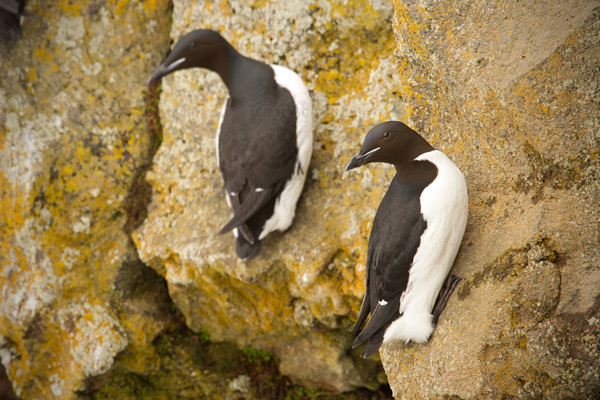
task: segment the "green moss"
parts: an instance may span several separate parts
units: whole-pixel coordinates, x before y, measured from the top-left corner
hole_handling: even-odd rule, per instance
[[[209,333],[205,331],[202,331],[198,334],[200,339],[203,343],[207,343],[210,342],[210,335]]]
[[[158,355],[164,357],[172,353],[174,342],[172,337],[168,335],[159,335],[155,340],[153,344],[155,348]]]
[[[102,391],[94,391],[90,389],[82,391],[76,394],[82,397],[96,400],[113,399],[130,399],[157,398],[157,389],[153,384],[151,379],[138,374],[132,373],[123,369],[115,369],[111,374],[111,386],[104,386]]]
[[[319,388],[309,388],[293,385],[290,379],[280,373],[275,356],[268,352],[248,346],[241,349],[231,342],[210,343],[205,341],[206,335],[192,333],[183,324],[158,335],[152,344],[160,360],[160,366],[157,370],[144,373],[135,373],[124,367],[122,361],[123,357],[118,357],[114,368],[109,372],[101,376],[88,379],[86,389],[78,393],[80,399],[89,399],[100,400],[113,398],[126,399],[171,399],[186,398],[209,399],[221,398],[230,399],[289,399],[306,400],[318,398],[325,400],[343,399],[352,400],[392,399],[388,388],[377,387],[374,391],[359,389],[339,395],[333,395]],[[243,375],[250,377],[250,388],[248,393],[232,392],[229,386],[230,380]]]
[[[294,387],[286,394],[285,400],[314,400],[320,398],[321,392],[318,388],[314,388]]]
[[[266,351],[252,347],[253,346],[247,346],[242,349],[242,352],[246,357],[250,363],[270,362],[272,360],[277,360],[276,356]]]

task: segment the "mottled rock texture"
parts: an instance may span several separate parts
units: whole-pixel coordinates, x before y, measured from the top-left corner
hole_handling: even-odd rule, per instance
[[[297,68],[311,85],[319,127],[309,186],[313,192],[301,203],[294,236],[272,235],[260,261],[246,266],[233,257],[231,236],[215,237],[215,230],[229,215],[220,192],[220,180],[215,170],[214,133],[224,90],[217,78],[196,70],[166,81],[162,112],[166,119],[165,140],[149,179],[154,186],[150,219],[134,236],[144,258],[169,279],[169,292],[199,335],[181,334],[191,344],[171,346],[173,327],[186,321],[173,310],[159,279],[140,262],[129,233],[145,215],[144,205],[151,188],[141,180],[160,139],[148,132],[146,118],[155,101],[148,100],[147,77],[168,51],[171,10],[167,1],[60,1],[51,4],[30,0],[23,21],[23,38],[0,47],[0,356],[17,394],[24,399],[86,397],[137,398],[145,396],[239,397],[237,376],[215,376],[201,356],[191,352],[195,340],[209,332],[213,340],[227,339],[278,352],[282,370],[296,381],[340,391],[356,385],[377,386],[384,378],[380,362],[363,362],[348,353],[348,331],[360,300],[364,272],[353,268],[364,252],[366,228],[377,202],[356,190],[363,177],[352,176],[353,190],[339,182],[348,151],[354,152],[365,129],[379,119],[400,118],[403,113],[393,64],[392,4],[360,2],[275,5],[268,3],[175,3],[173,38],[191,27],[206,26],[221,30],[245,54]],[[370,203],[354,217],[339,203]],[[387,179],[382,171],[375,173],[375,192],[381,193]],[[329,201],[326,197],[338,191],[337,200]],[[367,178],[364,188],[373,188]]]
[[[600,11],[598,1],[536,2],[460,1],[440,2],[395,1],[394,27],[398,43],[396,55],[402,84],[401,95],[406,102],[409,122],[458,163],[465,173],[470,192],[470,222],[453,272],[464,279],[445,311],[429,344],[416,346],[395,343],[382,349],[382,360],[395,395],[402,399],[511,399],[594,399],[600,392],[600,152]]]
[[[428,345],[384,345],[381,358],[398,399],[594,398],[600,391],[600,170],[600,13],[597,2],[395,1],[364,0],[272,1],[174,1],[172,28],[167,0],[56,1],[28,0],[21,41],[0,44],[0,357],[17,394],[23,399],[116,398],[266,398],[248,389],[250,372],[236,367],[245,360],[237,348],[249,345],[276,353],[281,371],[297,382],[340,391],[355,386],[377,386],[383,379],[375,362],[360,360],[350,348],[350,333],[363,295],[367,238],[375,211],[394,169],[378,165],[344,175],[343,169],[368,129],[382,119],[405,119],[464,170],[471,195],[469,226],[453,272],[463,278]],[[198,70],[181,72],[165,79],[160,107],[165,137],[144,183],[142,178],[160,139],[147,131],[147,114],[156,105],[143,85],[174,39],[197,26],[217,29],[245,55],[294,68],[307,82],[314,104],[315,143],[310,171],[293,226],[284,234],[272,234],[265,240],[261,256],[244,264],[235,257],[233,236],[215,234],[230,216],[216,166],[214,138],[225,88],[214,73]],[[145,206],[152,194],[145,223]]]
[[[167,0],[142,2],[27,2],[27,15],[23,21],[23,36],[19,41],[0,44],[0,236],[0,357],[18,395],[25,399],[67,399],[83,386],[84,378],[108,371],[119,351],[145,345],[164,327],[165,321],[151,315],[155,307],[151,304],[144,308],[142,302],[131,302],[117,289],[128,281],[137,257],[134,246],[123,228],[128,222],[126,211],[131,186],[149,160],[155,141],[146,128],[145,76],[162,56],[168,45]],[[141,28],[156,41],[142,40],[137,33]]]
[[[339,391],[358,385],[378,385],[378,378],[349,352],[350,340],[349,334],[363,294],[366,239],[375,210],[390,177],[390,169],[381,168],[367,171],[363,174],[343,174],[344,168],[370,126],[381,120],[402,118],[404,110],[398,94],[400,80],[396,71],[394,53],[395,43],[391,23],[393,7],[388,3],[361,1],[218,2],[175,1],[172,35],[173,41],[189,30],[201,27],[219,30],[242,54],[267,62],[283,64],[297,71],[307,83],[312,97],[315,142],[305,190],[300,200],[294,224],[285,234],[271,234],[264,242],[260,256],[248,262],[237,260],[233,235],[218,236],[217,232],[230,218],[216,161],[215,135],[226,88],[215,73],[198,69],[179,72],[164,79],[160,107],[165,137],[147,177],[154,190],[148,218],[133,236],[143,261],[165,276],[171,296],[186,317],[187,324],[195,331],[206,331],[216,340],[232,340],[241,345],[250,345],[273,352],[280,358],[281,371],[298,382]]]

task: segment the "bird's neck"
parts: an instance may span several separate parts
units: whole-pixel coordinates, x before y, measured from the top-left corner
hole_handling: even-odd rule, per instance
[[[396,169],[396,175],[394,179],[396,179],[404,184],[414,184],[426,186],[434,180],[437,175],[437,167],[432,163],[426,160],[411,160],[403,163],[395,164],[394,165]]]
[[[241,99],[257,95],[272,88],[268,85],[263,83],[273,81],[273,71],[268,65],[246,57],[237,52],[232,46],[225,54],[223,58],[223,62],[218,63],[218,68],[215,68],[215,72],[217,72],[227,87],[232,100]]]

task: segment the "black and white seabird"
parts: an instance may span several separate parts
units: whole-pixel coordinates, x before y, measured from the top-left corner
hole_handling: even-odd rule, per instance
[[[217,72],[229,90],[229,95],[223,107],[216,139],[217,145],[217,157],[226,192],[226,198],[233,211],[233,217],[219,232],[224,233],[232,230],[237,238],[236,253],[241,258],[252,258],[259,253],[262,241],[266,235],[275,230],[284,231],[290,226],[295,214],[295,208],[304,184],[312,151],[312,106],[308,91],[300,76],[286,67],[266,64],[246,57],[237,52],[218,32],[205,29],[191,31],[180,39],[171,52],[150,78],[149,84],[175,71],[188,68],[201,67]]]
[[[417,133],[401,122],[389,121],[378,125],[369,131],[360,150],[347,165],[347,171],[371,162],[383,162],[395,165],[396,174],[381,202],[374,219],[368,245],[366,291],[353,334],[354,347],[368,341],[362,356],[366,358],[375,354],[383,342],[394,340],[413,341],[419,343],[426,342],[432,333],[439,317],[460,278],[451,276],[446,280],[459,248],[466,226],[468,211],[468,195],[464,176],[449,158],[435,149]],[[361,330],[369,313],[371,318]]]

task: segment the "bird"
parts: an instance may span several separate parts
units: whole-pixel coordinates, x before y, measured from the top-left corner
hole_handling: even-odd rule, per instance
[[[468,192],[464,175],[446,155],[435,149],[421,135],[400,121],[386,121],[375,126],[368,132],[360,149],[347,165],[346,172],[372,162],[380,162],[394,165],[396,172],[379,206],[374,218],[368,244],[366,266],[366,291],[352,336],[354,348],[367,341],[362,357],[367,358],[375,354],[384,343],[396,340],[419,343],[428,341],[447,302],[460,280],[449,273],[458,251],[466,228],[468,213]]]
[[[167,57],[149,78],[148,85],[175,71],[191,68],[203,68],[216,72],[228,89],[229,94],[223,105],[216,137],[217,159],[224,186],[226,199],[233,212],[231,219],[220,230],[220,235],[232,231],[236,237],[236,255],[242,259],[251,259],[259,254],[264,237],[275,230],[284,231],[290,227],[294,218],[296,206],[303,188],[311,158],[313,138],[312,117],[312,104],[307,87],[297,73],[283,66],[268,64],[243,56],[218,32],[208,29],[197,29],[186,34],[179,39]]]

